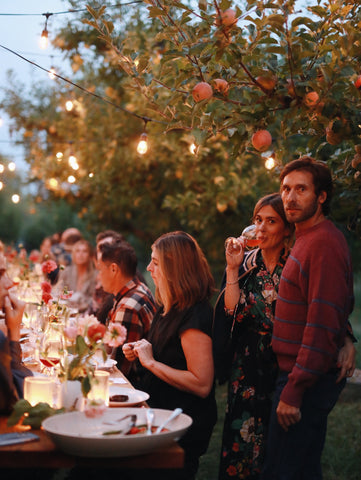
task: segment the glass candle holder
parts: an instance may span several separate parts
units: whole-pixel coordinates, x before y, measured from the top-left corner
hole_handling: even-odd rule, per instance
[[[33,406],[40,402],[44,402],[47,403],[51,406],[53,406],[55,383],[53,379],[48,377],[34,377],[30,376],[24,378],[24,398]]]
[[[88,399],[93,400],[100,400],[104,401],[105,405],[109,406],[109,379],[110,373],[106,371],[101,370],[97,370],[94,372],[94,376],[91,383],[91,389],[88,395]]]

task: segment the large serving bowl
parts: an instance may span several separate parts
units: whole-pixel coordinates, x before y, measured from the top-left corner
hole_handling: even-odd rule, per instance
[[[166,430],[158,434],[154,433],[150,435],[139,433],[132,435],[117,434],[113,435],[103,435],[104,431],[117,430],[116,426],[110,426],[106,424],[114,422],[129,414],[135,414],[137,418],[136,425],[146,425],[146,408],[123,408],[121,409],[109,409],[99,418],[87,418],[83,412],[73,412],[55,415],[47,418],[42,424],[44,429],[57,446],[63,451],[69,454],[85,457],[119,457],[140,455],[170,444],[177,440],[184,435],[192,423],[192,418],[183,413],[167,425]],[[154,409],[155,415],[153,425],[158,426],[171,415],[171,410]]]

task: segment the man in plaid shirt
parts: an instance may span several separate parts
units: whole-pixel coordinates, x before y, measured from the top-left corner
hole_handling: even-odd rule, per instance
[[[155,302],[149,288],[143,283],[139,281],[136,277],[137,258],[133,247],[127,242],[123,240],[100,244],[97,259],[97,267],[99,271],[99,279],[105,291],[114,295],[114,299],[113,306],[108,315],[107,322],[120,322],[127,330],[127,334],[126,343],[130,342],[134,342],[146,336],[149,330],[152,319],[156,310]],[[121,347],[115,349],[112,355],[117,361],[117,366],[123,373],[129,377],[131,368],[131,363],[126,360]]]

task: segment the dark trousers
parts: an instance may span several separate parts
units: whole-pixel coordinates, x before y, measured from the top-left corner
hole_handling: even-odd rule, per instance
[[[302,401],[300,422],[292,426],[285,432],[278,423],[276,411],[282,391],[288,379],[288,373],[281,372],[278,379],[273,403],[266,450],[266,458],[262,476],[262,480],[322,480],[321,457],[326,437],[327,423],[327,418],[345,385],[345,379],[336,385],[337,372],[325,374],[310,388],[306,390]]]

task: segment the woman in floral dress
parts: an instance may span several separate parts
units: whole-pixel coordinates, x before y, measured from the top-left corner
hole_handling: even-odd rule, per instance
[[[246,240],[242,237],[236,238],[236,245],[229,244],[226,248],[227,267],[225,277],[225,288],[217,304],[214,327],[214,336],[216,371],[220,383],[229,380],[228,398],[222,443],[219,479],[258,479],[262,469],[266,436],[271,404],[271,399],[278,371],[276,359],[271,348],[271,344],[274,310],[281,273],[289,252],[288,245],[291,239],[293,230],[286,220],[280,194],[271,194],[259,200],[255,207],[253,217],[260,248],[245,252]],[[230,360],[228,366],[226,356]]]

